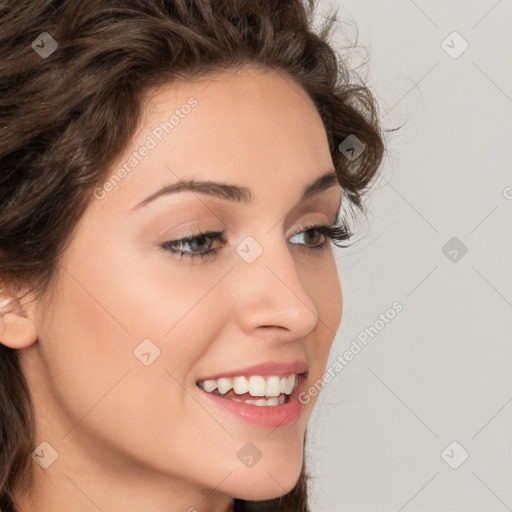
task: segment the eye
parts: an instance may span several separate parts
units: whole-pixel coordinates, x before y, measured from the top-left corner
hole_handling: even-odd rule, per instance
[[[327,240],[326,235],[321,231],[328,226],[314,226],[301,231],[296,231],[292,238],[297,237],[302,237],[304,241],[303,244],[314,247],[322,246]],[[321,242],[321,237],[324,236],[325,238],[324,242]],[[296,243],[295,241],[291,243]]]
[[[316,234],[324,237],[323,242],[310,242],[305,245],[311,250],[325,250],[331,240],[339,247],[347,247],[336,243],[337,242],[347,240],[352,236],[352,234],[344,222],[330,225],[309,225],[303,226],[301,231],[296,231],[294,236],[301,235],[305,235],[306,239],[312,234]],[[317,240],[319,236],[313,236],[313,238]]]
[[[202,232],[187,234],[187,236],[176,240],[169,240],[164,242],[159,246],[164,250],[169,252],[174,255],[179,255],[181,260],[184,256],[188,258],[214,258],[220,250],[222,248],[228,244],[224,237],[224,231],[213,231],[211,232]],[[344,223],[329,225],[313,225],[303,226],[300,230],[296,230],[292,238],[301,237],[305,238],[305,242],[290,242],[295,245],[304,245],[306,251],[317,251],[326,249],[330,240],[333,240],[335,245],[342,248],[347,247],[336,242],[340,241],[347,240],[353,235]],[[219,240],[221,243],[220,247],[212,248],[212,243]],[[324,241],[318,241],[319,236],[324,237]]]
[[[184,256],[192,258],[199,257],[203,258],[208,257],[215,256],[219,249],[211,249],[212,242],[218,240],[223,240],[224,231],[218,231],[214,232],[201,232],[184,237],[180,239],[167,241],[162,243],[161,246],[164,250],[168,251],[175,255],[180,255],[180,259]],[[189,245],[189,249],[182,250],[184,245]]]

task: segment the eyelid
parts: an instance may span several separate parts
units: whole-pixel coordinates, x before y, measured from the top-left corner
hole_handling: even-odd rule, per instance
[[[176,236],[168,237],[168,240],[175,241],[181,241],[193,239],[203,235],[207,235],[213,237],[218,235],[224,237],[230,232],[232,231],[225,223],[222,228],[202,229],[199,227],[195,228],[190,228]],[[320,226],[329,225],[334,225],[338,223],[340,213],[338,209],[333,219],[327,221],[321,220],[313,220],[301,222],[298,227],[294,228],[289,236],[293,236],[298,231],[300,232]]]
[[[171,231],[176,234],[163,235],[165,238],[176,240],[189,237],[194,237],[202,234],[222,231],[225,233],[233,231],[222,219],[220,216],[215,215],[216,218],[198,219],[191,221],[178,223]],[[304,210],[298,215],[302,216],[321,215],[327,217],[328,220],[311,221],[317,224],[335,224],[339,222],[340,208],[336,209],[334,215],[330,215],[326,208],[324,212],[310,207],[308,210]],[[200,226],[209,223],[212,227],[204,228]],[[299,229],[303,229],[300,227],[309,221],[304,221],[299,224]],[[269,232],[275,227],[275,225],[266,230]],[[183,232],[181,226],[187,226]],[[220,220],[220,226],[217,224]]]
[[[310,212],[311,215],[315,215],[315,220],[304,220],[299,223],[297,228],[293,228],[292,235],[297,231],[304,231],[315,227],[322,226],[329,226],[336,225],[339,221],[340,212],[338,209],[334,215],[330,216],[325,212],[321,212],[317,211],[313,212]],[[326,220],[325,218],[319,219],[321,218],[316,219],[316,215],[321,215],[328,218]],[[305,216],[310,217],[307,213]]]

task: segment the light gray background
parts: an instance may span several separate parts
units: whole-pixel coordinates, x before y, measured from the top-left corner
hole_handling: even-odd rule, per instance
[[[369,64],[358,71],[378,97],[385,127],[392,128],[408,121],[398,133],[388,135],[388,152],[370,202],[370,220],[360,225],[358,240],[351,249],[335,249],[344,299],[344,312],[328,365],[397,300],[404,308],[322,390],[308,430],[307,460],[312,478],[310,501],[312,512],[512,511],[512,264],[511,199],[505,198],[504,189],[512,186],[511,158],[512,134],[512,0],[392,0],[325,0],[321,8],[339,7],[338,46],[345,46],[357,36],[358,49],[352,51],[353,66],[369,57]],[[455,30],[470,44],[464,53],[454,60],[441,46],[442,41]],[[441,250],[455,236],[469,249],[454,263]],[[445,460],[457,463],[464,449],[470,456],[455,470]],[[452,451],[442,452],[455,440],[459,445]]]

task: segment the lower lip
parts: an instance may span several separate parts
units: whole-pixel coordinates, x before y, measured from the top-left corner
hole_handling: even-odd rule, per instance
[[[289,425],[297,421],[300,414],[302,405],[298,399],[304,378],[300,376],[294,390],[285,404],[273,406],[259,406],[232,401],[232,400],[219,397],[198,388],[200,392],[211,400],[216,405],[224,411],[247,422],[267,427],[281,427]]]

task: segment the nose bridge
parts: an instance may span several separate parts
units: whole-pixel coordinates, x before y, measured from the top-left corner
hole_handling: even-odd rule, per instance
[[[285,328],[295,337],[305,336],[314,328],[318,321],[318,312],[317,307],[302,282],[293,256],[289,250],[283,237],[277,237],[274,230],[272,232],[258,235],[258,240],[252,236],[247,237],[239,243],[236,250],[240,258],[237,262],[236,271],[240,277],[239,281],[237,315],[243,329],[248,330],[263,326]]]

